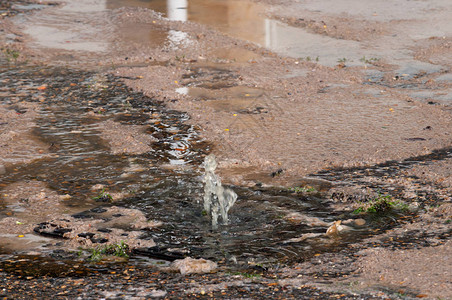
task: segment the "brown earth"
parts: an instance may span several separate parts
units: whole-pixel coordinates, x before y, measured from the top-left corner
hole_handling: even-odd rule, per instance
[[[49,155],[48,150],[49,145],[46,145],[35,138],[34,137],[32,131],[35,126],[33,121],[37,116],[37,106],[29,103],[21,103],[18,105],[3,105],[0,109],[0,126],[1,130],[0,135],[0,163],[4,168],[14,163],[20,162],[25,163],[30,162],[35,159],[43,158]]]

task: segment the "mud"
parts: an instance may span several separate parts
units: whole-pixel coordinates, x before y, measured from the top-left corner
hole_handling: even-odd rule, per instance
[[[38,251],[29,257],[2,261],[0,269],[10,275],[3,279],[4,295],[13,297],[19,290],[30,296],[38,286],[42,297],[54,294],[55,287],[62,284],[71,286],[59,296],[108,297],[246,297],[367,299],[415,297],[424,298],[451,298],[450,266],[451,174],[451,37],[450,16],[452,8],[446,0],[436,0],[428,3],[407,1],[391,5],[368,1],[268,1],[264,3],[240,1],[195,1],[172,12],[164,2],[89,1],[48,3],[20,1],[2,3],[0,31],[2,84],[0,114],[0,141],[1,211],[2,251]],[[194,163],[211,150],[220,159],[219,169],[223,182],[234,184],[241,192],[233,222],[254,222],[245,215],[251,209],[271,226],[298,226],[296,230],[282,230],[288,245],[271,263],[260,264],[263,254],[250,247],[250,253],[225,256],[215,274],[180,277],[152,265],[149,272],[136,261],[138,273],[132,276],[118,260],[100,271],[102,283],[88,274],[99,274],[98,267],[86,266],[64,251],[65,265],[33,276],[33,261],[40,261],[39,254],[61,248],[96,247],[100,241],[120,242],[126,233],[131,246],[164,255],[154,245],[174,245],[177,251],[186,250],[218,258],[221,248],[197,252],[195,236],[188,239],[189,247],[180,246],[182,239],[201,231],[197,228],[174,230],[172,223],[184,224],[184,218],[199,218],[199,213],[186,212],[199,188],[184,176],[196,175]],[[406,204],[406,209],[381,216],[351,213],[381,193]],[[114,201],[98,211],[94,197],[107,187]],[[172,199],[177,210],[169,217],[155,195]],[[341,221],[347,233],[324,237],[333,221]],[[236,229],[235,235],[258,235],[272,239],[267,230]],[[276,206],[283,221],[265,219],[265,207]],[[34,171],[49,163],[56,167],[50,174],[27,175],[27,168]],[[38,233],[62,233],[63,242],[31,234],[39,223]],[[288,250],[298,246],[313,248],[294,260]],[[295,211],[288,200],[298,198],[308,204],[322,199],[321,205],[304,204]],[[253,194],[268,193],[266,205],[252,204]],[[182,183],[192,188],[187,193],[167,188]],[[38,276],[69,276],[49,284]],[[82,283],[97,287],[88,293],[78,290]],[[119,78],[134,91],[117,90]],[[74,164],[66,152],[74,149],[79,157]],[[328,206],[331,216],[320,215],[320,206]],[[93,180],[90,171],[98,167],[100,180]],[[60,160],[77,169],[87,169],[79,173],[61,165]],[[142,286],[123,290],[133,280]],[[287,192],[288,187],[306,188],[301,192]],[[212,241],[228,240],[212,232]],[[271,194],[266,187],[280,188],[279,194]],[[75,100],[78,112],[65,102]],[[134,101],[121,95],[134,92]],[[80,92],[70,89],[77,86],[88,87]],[[63,134],[60,129],[70,127],[71,131]],[[373,232],[355,239],[363,231]],[[41,65],[61,68],[47,70]],[[104,101],[106,92],[112,101]],[[233,275],[230,268],[242,273]],[[308,215],[305,210],[319,213]]]

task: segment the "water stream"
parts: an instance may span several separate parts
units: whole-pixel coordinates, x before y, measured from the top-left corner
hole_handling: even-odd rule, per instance
[[[100,78],[94,73],[60,69],[19,68],[3,72],[2,79],[9,78],[15,80],[15,91],[46,84],[45,97],[34,132],[39,139],[49,145],[54,145],[52,156],[26,164],[17,164],[7,168],[7,172],[0,180],[1,186],[5,187],[16,182],[29,180],[43,182],[62,195],[71,195],[70,199],[62,200],[67,212],[96,218],[97,212],[96,207],[109,207],[113,205],[142,210],[148,219],[164,222],[161,227],[142,231],[142,239],[152,238],[160,248],[177,250],[192,256],[209,258],[217,261],[225,258],[240,262],[256,261],[260,262],[298,260],[322,251],[338,249],[369,234],[373,225],[357,228],[338,239],[325,236],[328,224],[336,220],[351,217],[332,210],[325,205],[328,201],[319,194],[297,194],[285,189],[254,187],[223,187],[219,178],[214,172],[216,165],[213,156],[206,156],[210,146],[198,138],[195,128],[185,123],[187,116],[182,113],[169,110],[159,103],[138,93],[130,91],[116,78],[109,76],[103,79],[104,88],[96,89],[93,83]],[[109,118],[125,125],[143,125],[147,127],[146,131],[157,139],[150,152],[141,155],[113,154],[103,139],[97,124]],[[102,184],[111,192],[127,192],[128,196],[111,204],[94,202],[92,187],[97,184]],[[0,218],[27,215],[3,206],[0,212]],[[37,94],[30,94],[19,101],[36,101]],[[17,103],[18,97],[6,97],[3,102],[9,104]],[[296,214],[302,221],[294,222],[290,216]],[[12,89],[2,81],[0,89]],[[208,212],[210,203],[211,216],[203,214],[203,209]],[[300,238],[307,234],[316,234],[311,238]],[[159,122],[152,117],[159,114]],[[174,150],[180,148],[183,143],[184,151]],[[204,170],[208,175],[202,181]]]

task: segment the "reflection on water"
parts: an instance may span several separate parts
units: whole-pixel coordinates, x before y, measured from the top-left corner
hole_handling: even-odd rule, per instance
[[[337,64],[337,60],[343,57],[355,57],[355,61],[348,65],[359,64],[359,58],[365,55],[372,57],[372,53],[363,52],[358,42],[334,39],[326,36],[309,33],[303,29],[292,27],[277,21],[264,17],[267,7],[263,4],[245,1],[191,0],[156,0],[148,1],[126,0],[107,0],[107,8],[112,9],[127,6],[148,8],[164,14],[169,20],[184,21],[190,21],[210,26],[224,33],[233,37],[253,42],[269,49],[279,54],[295,57],[318,57],[321,64],[332,66]]]
[[[82,0],[74,2],[69,2],[55,13],[49,13],[37,19],[24,31],[36,39],[38,46],[70,50],[78,50],[103,52],[114,46],[112,39],[101,32],[106,29],[109,20],[104,13],[109,10],[125,7],[144,7],[161,13],[170,20],[177,21],[191,21],[212,27],[227,35],[255,43],[281,55],[299,58],[318,58],[318,63],[329,66],[334,66],[342,59],[347,59],[347,66],[362,65],[360,58],[365,57],[379,58],[383,56],[387,57],[388,62],[404,67],[413,64],[414,60],[411,52],[406,50],[407,44],[394,48],[388,41],[371,45],[351,40],[336,39],[325,35],[311,33],[302,28],[292,27],[272,19],[266,18],[267,6],[260,3],[232,0],[228,1],[214,0]],[[173,47],[185,43],[188,39],[187,33],[175,30],[159,31],[151,26],[142,26],[138,24],[132,29],[119,27],[107,29],[114,31],[112,35],[119,35],[122,42],[127,42],[139,43],[146,46],[159,47],[166,43]],[[421,68],[432,68],[431,64],[425,63]],[[423,31],[415,36],[424,36],[428,33]],[[329,12],[323,5],[323,11]],[[432,19],[432,13],[427,16]],[[406,39],[408,44],[412,40]],[[93,16],[96,21],[92,22]]]
[[[235,37],[255,42],[261,45],[265,45],[265,20],[262,16],[265,10],[264,6],[259,4],[243,1],[187,0],[152,0],[148,1],[132,0],[106,0],[106,9],[114,9],[122,7],[145,7],[164,14],[165,17],[175,21],[190,21],[214,27],[222,32]]]
[[[69,28],[56,28],[52,26],[43,25],[39,26],[35,26],[27,28],[24,32],[32,36],[37,40],[39,45],[46,47],[60,49],[78,51],[85,51],[102,52],[106,50],[106,46],[105,42],[101,41],[96,41],[84,40],[78,37],[78,33],[73,31]]]
[[[103,52],[107,50],[108,44],[105,39],[99,39],[97,35],[101,29],[83,21],[81,13],[86,14],[95,14],[104,10],[104,3],[96,1],[78,1],[76,2],[69,2],[61,8],[59,8],[56,14],[49,13],[36,18],[33,22],[28,22],[24,32],[32,37],[40,47],[60,49],[75,51],[80,51]],[[74,26],[74,20],[77,25],[78,26]]]
[[[124,41],[128,41],[132,43],[151,45],[163,45],[167,41],[168,33],[167,31],[157,29],[151,25],[143,24],[136,26],[128,24],[127,25],[123,25],[119,27],[117,33],[120,39]]]
[[[400,47],[390,46],[394,42],[378,43],[371,45],[351,40],[337,39],[324,35],[311,33],[302,28],[292,27],[272,19],[266,18],[267,6],[261,3],[232,0],[228,1],[214,0],[106,0],[106,8],[111,9],[127,6],[145,7],[164,14],[169,20],[190,21],[210,26],[224,33],[233,37],[253,42],[281,55],[299,58],[318,58],[318,63],[329,66],[335,66],[339,60],[346,58],[348,66],[364,65],[360,60],[363,57],[370,57],[379,58],[385,55],[389,62],[403,67],[411,65],[415,62],[410,51],[406,51],[406,44],[402,43]],[[349,12],[357,13],[354,8],[358,7],[358,17],[362,13],[373,20],[380,19],[386,21],[425,16],[428,20],[434,20],[436,14],[430,13],[425,15],[425,4],[409,3],[409,7],[399,6],[389,8],[385,5],[369,1],[349,1],[341,0],[339,6]],[[441,30],[426,28],[413,27],[411,37],[424,38],[435,35],[444,36],[450,31],[450,25],[449,18],[444,18],[444,11],[436,22]],[[335,1],[314,1],[307,6],[329,14],[336,9],[337,5]],[[424,63],[423,68],[432,68],[431,64]],[[445,4],[444,0],[437,0],[441,5]],[[400,37],[394,36],[399,41]],[[334,6],[329,2],[335,2]],[[354,7],[350,11],[348,7]],[[410,39],[405,42],[411,43]]]

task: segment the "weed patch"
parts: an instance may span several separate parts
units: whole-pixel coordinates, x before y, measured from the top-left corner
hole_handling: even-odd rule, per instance
[[[365,213],[378,214],[386,213],[392,210],[408,211],[409,205],[402,201],[394,199],[389,195],[383,195],[379,194],[377,197],[367,202],[359,202],[360,206],[352,212],[355,214]]]
[[[92,253],[91,254],[88,259],[90,261],[94,262],[99,261],[105,256],[114,256],[128,258],[130,253],[130,249],[128,245],[123,241],[119,242],[121,243],[112,244],[99,248],[90,249],[88,250]]]
[[[314,193],[318,192],[314,187],[308,186],[303,186],[301,187],[294,187],[289,189],[289,191],[296,193]]]
[[[14,61],[16,63],[20,55],[20,52],[16,50],[8,48],[3,48],[2,51],[6,58],[8,62],[10,62]]]
[[[93,197],[93,201],[94,200],[97,202],[111,202],[113,201],[113,197],[108,193],[105,191],[105,187],[96,197]]]

